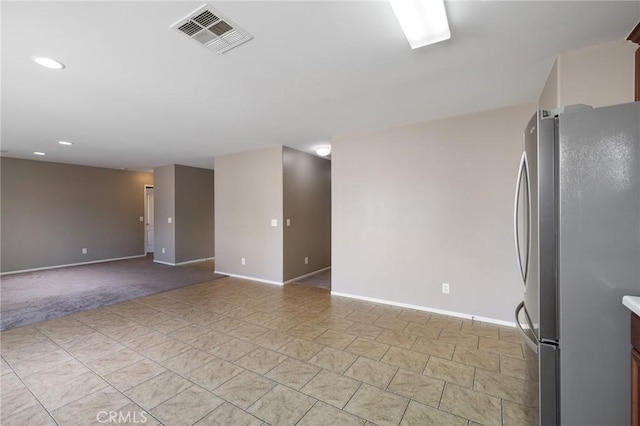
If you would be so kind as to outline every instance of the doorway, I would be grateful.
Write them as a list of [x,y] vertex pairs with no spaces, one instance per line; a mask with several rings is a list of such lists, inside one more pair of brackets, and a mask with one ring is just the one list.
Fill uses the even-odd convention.
[[145,216],[144,220],[145,226],[145,245],[146,253],[149,254],[154,253],[154,186],[145,185]]

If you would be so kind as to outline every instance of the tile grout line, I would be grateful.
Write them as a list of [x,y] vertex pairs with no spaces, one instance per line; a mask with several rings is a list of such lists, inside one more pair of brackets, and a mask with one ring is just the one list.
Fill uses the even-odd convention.
[[[358,392],[361,389],[364,384],[364,382],[357,381],[360,383],[360,384],[347,401],[343,406],[341,409],[341,410],[345,411],[344,409]],[[351,412],[350,414],[352,414]]]
[[298,425],[300,422],[320,401],[321,400],[317,399],[316,400],[308,410],[296,421],[295,425]]
[[413,399],[409,398],[407,404],[405,408],[398,424],[401,424],[405,416],[407,411],[410,404]]
[[443,387],[441,392],[440,397],[438,401],[437,407],[435,408],[440,409],[441,403],[442,405],[442,400],[444,395],[445,389],[448,382],[444,381]]
[[396,367],[396,370],[393,375],[389,382],[384,389],[385,391],[389,391],[388,389],[390,385],[393,381],[393,380],[396,376],[398,373],[400,369],[399,367]]

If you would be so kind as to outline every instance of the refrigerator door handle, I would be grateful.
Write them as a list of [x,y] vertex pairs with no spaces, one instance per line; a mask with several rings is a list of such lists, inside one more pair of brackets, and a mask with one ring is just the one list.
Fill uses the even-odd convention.
[[[525,332],[521,324],[519,319],[519,315],[520,311],[524,308],[524,301],[516,306],[515,315],[515,322],[518,330],[522,336],[527,346],[536,354],[538,353],[538,342],[532,339],[529,334]],[[532,327],[529,325],[530,329]],[[528,322],[528,317],[527,320]]]
[[[514,232],[516,253],[518,266],[522,281],[523,287],[526,287],[527,270],[528,266],[522,264],[522,254],[520,250],[520,238],[518,226],[519,224],[518,220],[520,203],[519,200],[523,175],[527,180],[527,192],[529,191],[527,159],[526,152],[523,152],[520,162],[515,192],[514,211]],[[530,224],[528,224],[527,229],[528,237],[529,235],[529,230]],[[527,252],[526,264],[528,265],[529,261]],[[527,203],[529,201],[529,193],[527,193]],[[530,221],[528,215],[526,220]]]
[[528,276],[529,267],[530,263],[531,243],[531,237],[532,223],[531,219],[532,215],[531,213],[532,205],[531,200],[530,173],[529,169],[528,160],[525,151],[524,156],[524,174],[526,181],[527,212],[526,219],[527,217],[526,230],[527,231],[526,238],[526,245],[527,249],[525,257],[524,273],[525,287],[526,289],[526,283]]

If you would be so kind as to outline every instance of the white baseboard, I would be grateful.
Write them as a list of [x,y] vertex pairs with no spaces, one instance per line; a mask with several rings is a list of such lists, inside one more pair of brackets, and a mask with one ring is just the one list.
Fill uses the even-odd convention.
[[92,264],[109,262],[144,257],[148,254],[141,254],[143,255],[138,255],[116,258],[97,260],[85,262],[76,263],[35,268],[28,269],[15,271],[1,272],[0,276],[7,275],[45,270],[64,268],[65,267],[78,266]]
[[327,267],[289,280],[282,282],[267,280],[262,279],[253,277],[234,274],[215,270],[214,273],[226,275],[231,277],[249,280],[274,285],[282,286],[289,283],[293,282],[293,281],[317,274],[325,271],[331,269],[331,267]]
[[216,270],[213,272],[217,274],[225,275],[236,278],[244,279],[273,285],[282,286],[284,285],[284,283],[275,281],[268,280],[247,276],[240,275]]
[[331,295],[378,303],[401,307],[411,309],[433,313],[455,317],[494,324],[504,326],[515,328],[515,322],[506,321],[474,315],[428,307],[403,303],[368,297],[331,291]]
[[292,279],[285,281],[284,284],[287,284],[293,282],[293,281],[302,279],[307,277],[312,276],[331,269],[331,266],[330,266],[312,272],[301,276],[296,277]]
[[156,260],[154,258],[154,262],[166,265],[173,266],[180,266],[195,263],[212,260],[215,260],[215,257],[211,257],[209,258],[205,258],[186,261],[182,262],[174,263],[167,262]]
[[154,259],[153,262],[156,263],[157,263],[170,266],[176,266],[176,264],[168,262],[157,260]]
[[177,266],[185,265],[195,263],[213,260],[215,260],[215,257],[210,257],[208,258],[204,258],[200,259],[192,260],[181,262],[174,264]]

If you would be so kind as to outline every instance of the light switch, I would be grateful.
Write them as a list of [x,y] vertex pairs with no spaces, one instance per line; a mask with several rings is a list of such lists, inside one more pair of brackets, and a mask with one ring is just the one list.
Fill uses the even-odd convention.
[[168,223],[172,223],[172,218],[170,217],[168,217]]
[[291,221],[290,219],[286,219],[286,226],[289,227],[291,226]]
[[140,222],[143,222],[144,220],[143,216],[140,216],[139,219]]
[[272,219],[271,221],[271,225],[272,227],[276,227],[278,226],[278,222],[277,219]]

